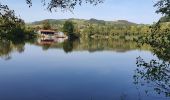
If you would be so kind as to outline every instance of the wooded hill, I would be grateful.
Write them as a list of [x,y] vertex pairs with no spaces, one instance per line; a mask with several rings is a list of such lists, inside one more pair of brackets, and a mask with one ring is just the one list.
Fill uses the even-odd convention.
[[88,20],[84,19],[77,19],[71,18],[69,19],[47,19],[39,21],[32,22],[31,25],[39,25],[43,24],[44,21],[48,21],[49,23],[53,25],[56,24],[64,24],[64,22],[69,20],[70,21],[74,22],[78,24],[84,24],[85,25],[91,23],[89,24],[94,24],[109,25],[107,24],[112,25],[125,25],[125,26],[129,25],[127,26],[138,25],[135,23],[124,20],[110,21],[100,20],[92,18]]

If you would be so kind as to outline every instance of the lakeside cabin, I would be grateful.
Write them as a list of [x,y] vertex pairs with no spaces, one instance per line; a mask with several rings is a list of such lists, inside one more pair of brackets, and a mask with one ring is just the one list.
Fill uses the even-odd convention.
[[56,32],[52,30],[39,30],[38,33],[40,36],[45,37],[49,37],[62,38],[67,38],[67,36],[62,32]]
[[51,30],[39,30],[38,33],[40,36],[46,37],[50,36],[54,36],[56,32]]

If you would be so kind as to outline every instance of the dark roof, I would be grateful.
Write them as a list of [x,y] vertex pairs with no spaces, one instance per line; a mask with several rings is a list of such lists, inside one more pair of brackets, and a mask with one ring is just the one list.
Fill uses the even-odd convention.
[[41,32],[46,32],[55,33],[55,31],[51,30],[38,30]]

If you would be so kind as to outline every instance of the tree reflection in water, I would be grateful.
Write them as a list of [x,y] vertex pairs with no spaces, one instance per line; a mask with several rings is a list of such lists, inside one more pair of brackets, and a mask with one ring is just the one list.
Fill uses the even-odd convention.
[[12,40],[2,39],[1,37],[0,42],[0,58],[2,58],[6,60],[10,60],[12,57],[11,58],[12,53],[16,52],[21,53],[23,53],[25,49],[25,44],[28,43],[32,44],[35,43],[36,38],[31,39],[23,40],[22,39],[13,41]]
[[76,51],[88,51],[92,53],[94,52],[101,51],[107,51],[120,52],[124,53],[122,52],[127,52],[127,51],[140,49],[145,50],[150,50],[150,47],[147,45],[143,45],[143,46],[139,48],[137,43],[133,41],[120,40],[108,39],[100,39],[80,38],[81,39],[71,40],[65,40],[63,39],[62,41],[57,39],[50,40],[48,39],[41,39],[36,43],[34,43],[38,46],[40,46],[44,49],[42,50],[55,49],[53,48],[57,49],[61,49],[61,48],[63,49],[65,53]]
[[36,39],[29,40],[15,41],[15,42],[3,39],[0,40],[0,57],[6,59],[7,59],[11,58],[11,54],[14,52],[18,52],[21,53],[23,52],[25,48],[25,44],[29,43],[34,45],[42,47],[42,50],[46,51],[50,49],[62,49],[65,53],[69,53],[75,51],[87,51],[91,53],[99,51],[108,51],[119,52],[123,53],[131,50],[135,50],[139,49],[144,50],[150,50],[150,47],[146,45],[143,46],[139,48],[136,42],[123,40],[104,39],[98,39],[82,38],[74,40],[69,40],[61,38],[40,38],[34,38]]
[[[147,86],[149,90],[150,86],[152,89],[153,90],[159,94],[162,94],[166,96],[166,97],[170,97],[170,62],[169,49],[167,48],[159,48],[153,47],[153,51],[156,56],[157,54],[158,60],[153,59],[148,62],[147,63],[142,57],[138,57],[136,62],[137,66],[137,69],[135,70],[135,74],[133,78],[134,78],[134,82],[136,85]],[[150,92],[147,90],[146,90],[146,91]]]
[[11,58],[11,53],[16,52],[22,53],[23,52],[25,48],[24,49],[25,44],[24,40],[23,42],[19,41],[21,42],[15,42],[15,43],[11,41],[4,39],[0,39],[0,57],[6,60],[12,59]]
[[72,52],[73,48],[73,41],[64,41],[63,44],[63,50],[67,53]]

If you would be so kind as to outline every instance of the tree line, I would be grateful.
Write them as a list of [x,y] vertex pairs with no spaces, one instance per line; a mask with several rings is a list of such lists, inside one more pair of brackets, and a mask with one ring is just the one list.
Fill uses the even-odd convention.
[[[160,30],[156,32],[156,28],[158,29],[162,25],[154,25],[157,27],[155,28],[150,28],[150,26],[142,25],[144,26],[126,26],[120,27],[108,25],[99,25],[89,24],[91,25],[87,25],[82,29],[78,27],[80,26],[76,26],[74,30],[78,33],[83,36],[90,37],[107,37],[105,38],[109,37],[107,36],[114,37],[124,38],[125,35],[126,37],[130,35],[135,37],[140,37],[141,34],[139,33],[144,33],[149,34],[147,33],[152,33],[152,35],[148,35],[152,38],[147,40],[157,39],[157,34],[159,37],[159,33],[163,33],[167,34],[167,32],[165,31]],[[30,35],[25,36],[25,34],[20,34],[26,32],[27,30],[22,26],[26,26],[25,25],[22,19],[18,18],[15,14],[14,10],[9,9],[8,5],[3,4],[0,2],[0,26],[1,27],[0,32],[0,36],[3,37],[11,38],[15,38],[19,37],[20,38],[27,37]],[[89,3],[93,5],[96,5],[103,2],[103,0],[49,0],[51,1],[42,0],[42,2],[47,8],[51,12],[57,9],[63,9],[61,10],[70,9],[70,10],[75,8],[74,7],[77,5],[80,5],[84,3]],[[160,13],[164,15],[166,18],[166,20],[168,20],[170,15],[170,1],[168,0],[160,0],[153,6],[157,7],[156,13]],[[32,0],[25,0],[27,4],[28,4],[30,8],[33,4],[32,5]],[[157,22],[160,23],[161,21],[161,20]],[[27,29],[30,30],[30,29],[31,28]]]

